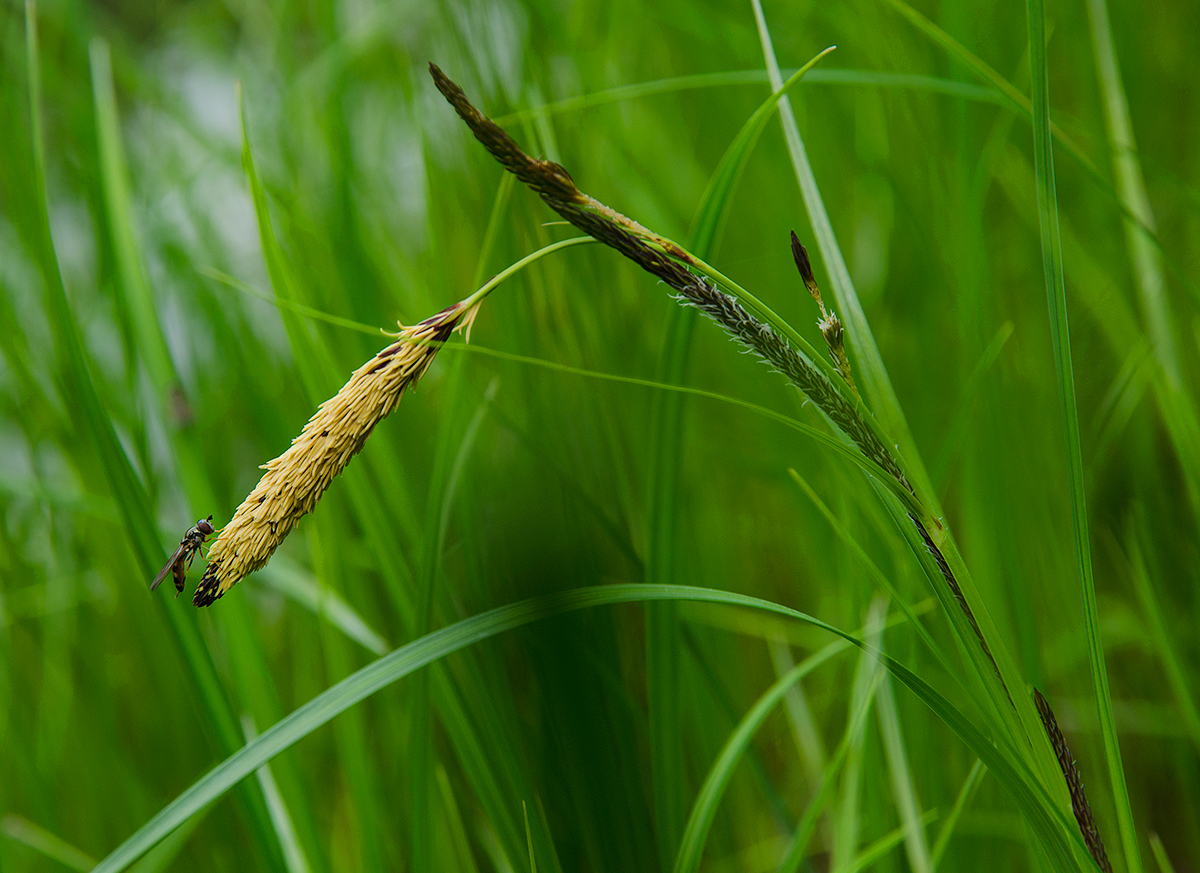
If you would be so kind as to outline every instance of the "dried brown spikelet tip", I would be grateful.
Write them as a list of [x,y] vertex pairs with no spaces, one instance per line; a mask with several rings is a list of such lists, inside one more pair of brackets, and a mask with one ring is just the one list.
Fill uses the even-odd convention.
[[454,330],[463,328],[468,333],[479,306],[464,301],[448,308],[414,326],[401,328],[395,341],[358,369],[336,395],[323,403],[283,454],[264,465],[265,473],[222,531],[208,553],[208,564],[192,601],[197,607],[210,605],[248,574],[263,567],[300,518],[312,510],[331,482],[361,449],[377,423],[395,409],[406,389],[415,384],[428,368],[440,348]]
[[1096,826],[1090,805],[1085,794],[1082,779],[1048,702],[1038,690],[1034,689],[1035,702],[1038,712],[1056,755],[1070,794],[1074,814],[1088,849],[1103,873],[1112,873],[1113,868],[1107,856],[1103,841]]
[[851,371],[850,364],[844,341],[844,328],[836,314],[826,308],[815,279],[807,252],[793,230],[791,234],[792,253],[803,283],[818,305],[822,316],[818,325],[829,349],[834,366],[857,397],[859,395]]
[[585,198],[575,185],[566,169],[552,161],[536,159],[526,154],[507,132],[478,110],[469,100],[460,86],[444,74],[436,64],[429,62],[429,70],[435,85],[484,146],[507,170],[546,198],[565,203],[582,203]]

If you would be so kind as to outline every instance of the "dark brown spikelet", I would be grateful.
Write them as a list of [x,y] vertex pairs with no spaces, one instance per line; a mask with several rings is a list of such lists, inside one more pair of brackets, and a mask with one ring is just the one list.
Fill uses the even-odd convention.
[[794,231],[790,233],[793,256],[804,285],[819,306],[821,317],[817,324],[825,340],[835,367],[854,393],[859,396],[851,371],[850,364],[844,341],[844,328],[836,314],[826,308],[815,279],[807,252]]
[[565,202],[582,201],[582,196],[567,171],[555,162],[532,158],[521,149],[509,134],[477,110],[470,102],[461,88],[441,71],[438,66],[430,61],[429,69],[435,85],[485,147],[506,169],[543,196]]
[[1070,794],[1073,811],[1088,849],[1103,873],[1112,873],[1113,869],[1107,855],[1084,790],[1083,781],[1049,704],[1038,690],[1034,688],[1034,698],[1039,715],[1055,753]]
[[791,231],[791,243],[794,259],[803,282],[811,294],[819,301],[820,294],[806,249],[801,243],[794,231]]

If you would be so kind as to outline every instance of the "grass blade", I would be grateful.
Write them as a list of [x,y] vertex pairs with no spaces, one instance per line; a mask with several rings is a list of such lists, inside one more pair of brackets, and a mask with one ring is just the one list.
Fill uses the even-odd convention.
[[20,815],[9,814],[0,819],[0,831],[8,838],[16,841],[65,866],[85,873],[93,868],[97,862],[92,857],[60,837]]
[[[307,873],[310,869],[282,795],[268,765],[264,764],[257,769],[256,775],[271,817],[284,857],[288,873]],[[257,735],[253,717],[248,713],[242,715],[242,726],[247,742],[254,740]]]
[[846,649],[849,644],[840,640],[828,645],[781,676],[758,700],[737,725],[709,770],[707,777],[694,802],[675,860],[674,873],[692,873],[699,869],[704,846],[721,798],[733,775],[736,766],[765,720],[795,684],[837,654]]
[[1092,680],[1114,805],[1116,809],[1127,868],[1132,873],[1141,873],[1141,865],[1112,706],[1093,577],[1082,455],[1063,268],[1049,108],[1049,88],[1045,40],[1045,12],[1042,0],[1027,0],[1032,79],[1035,170],[1042,242],[1044,277],[1047,291],[1058,388],[1066,442],[1074,540]]
[[950,812],[943,822],[930,853],[930,859],[933,869],[937,869],[962,814],[978,786],[985,771],[981,760],[976,760],[956,798]]
[[930,851],[925,832],[925,822],[919,806],[892,688],[888,676],[884,673],[876,697],[876,711],[880,726],[892,787],[892,794],[902,822],[902,833],[910,868],[918,873],[932,873],[933,866],[930,857]]

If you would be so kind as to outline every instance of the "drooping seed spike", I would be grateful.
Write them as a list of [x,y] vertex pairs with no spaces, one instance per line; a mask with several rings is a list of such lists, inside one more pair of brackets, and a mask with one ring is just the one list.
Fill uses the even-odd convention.
[[1056,720],[1054,713],[1045,697],[1035,687],[1034,694],[1036,707],[1054,751],[1069,791],[1073,811],[1086,845],[1100,869],[1106,873],[1112,873],[1113,868],[1109,860],[1084,789],[1082,778]]
[[363,447],[377,423],[393,411],[406,391],[413,390],[453,331],[469,327],[479,303],[462,301],[413,326],[400,328],[395,341],[355,371],[337,394],[323,402],[285,452],[262,467],[266,472],[217,537],[208,554],[208,564],[192,600],[197,607],[210,606],[246,575],[261,568],[303,516],[312,511],[330,484]]

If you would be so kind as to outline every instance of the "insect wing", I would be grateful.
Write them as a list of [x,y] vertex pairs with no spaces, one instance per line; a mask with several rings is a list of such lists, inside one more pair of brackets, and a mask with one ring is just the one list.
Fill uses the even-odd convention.
[[150,586],[151,591],[155,590],[168,573],[172,572],[188,545],[186,540],[179,545],[179,546],[155,577]]

